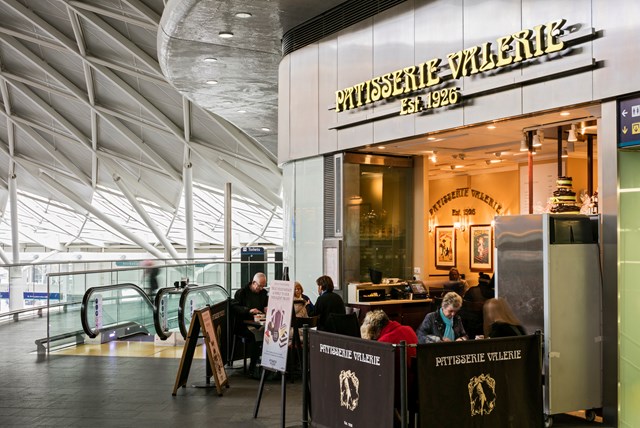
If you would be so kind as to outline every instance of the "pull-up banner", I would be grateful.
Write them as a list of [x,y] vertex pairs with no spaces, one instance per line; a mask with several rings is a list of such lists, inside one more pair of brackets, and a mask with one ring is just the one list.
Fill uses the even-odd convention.
[[541,378],[541,343],[538,335],[516,337],[419,345],[417,350],[419,383],[419,396],[421,428],[431,428],[449,426],[498,428],[505,427],[543,427],[543,404]]
[[312,426],[332,428],[337,427],[365,428],[376,427],[392,427],[394,410],[394,347],[390,344],[322,332],[310,331],[309,337],[311,401]]

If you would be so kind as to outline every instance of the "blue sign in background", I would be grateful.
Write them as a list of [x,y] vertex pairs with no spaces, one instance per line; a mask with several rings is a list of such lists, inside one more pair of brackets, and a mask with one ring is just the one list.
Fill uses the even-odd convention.
[[632,98],[634,99],[620,100],[618,106],[618,147],[620,148],[640,145],[640,98]]

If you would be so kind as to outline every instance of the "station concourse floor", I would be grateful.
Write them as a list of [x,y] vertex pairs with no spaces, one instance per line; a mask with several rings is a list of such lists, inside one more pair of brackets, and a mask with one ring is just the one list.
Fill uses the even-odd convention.
[[[153,343],[122,342],[114,344],[72,346],[44,357],[36,355],[35,340],[43,337],[42,332],[46,332],[46,317],[0,323],[0,427],[33,427],[37,426],[66,427],[194,427],[204,426],[225,427],[280,427],[280,380],[266,382],[257,420],[252,417],[260,381],[247,378],[240,367],[226,370],[231,386],[219,397],[215,388],[194,388],[192,384],[203,384],[205,380],[205,359],[199,347],[194,358],[186,388],[180,388],[174,397],[172,393],[183,347],[154,347]],[[294,383],[286,382],[286,427],[301,427],[301,382],[299,378]],[[600,422],[589,423],[579,414],[555,415],[553,427],[604,427]]]

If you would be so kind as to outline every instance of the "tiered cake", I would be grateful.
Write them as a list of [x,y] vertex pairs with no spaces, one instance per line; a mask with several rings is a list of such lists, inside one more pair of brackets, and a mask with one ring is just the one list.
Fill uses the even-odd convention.
[[576,194],[572,189],[572,177],[559,177],[556,181],[557,190],[553,192],[553,196],[551,198],[551,202],[552,206],[550,210],[551,213],[579,213],[580,209],[576,204]]

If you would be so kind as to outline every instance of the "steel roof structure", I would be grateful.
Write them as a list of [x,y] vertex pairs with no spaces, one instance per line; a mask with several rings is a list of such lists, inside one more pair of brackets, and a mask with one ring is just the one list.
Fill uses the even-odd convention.
[[[260,1],[64,0],[1,0],[0,5],[0,243],[6,249],[17,239],[21,248],[35,247],[54,252],[78,248],[139,247],[157,256],[174,255],[188,244],[185,205],[193,215],[193,236],[195,249],[223,245],[224,183],[233,183],[233,246],[263,243],[279,245],[282,241],[281,172],[276,160],[277,112],[277,68],[281,55],[279,43],[284,31],[340,2],[301,6],[297,1]],[[246,35],[245,39],[220,43],[218,27],[230,21],[237,36]],[[234,18],[236,11],[249,12],[250,19]],[[189,57],[207,56],[208,61],[185,61]],[[202,82],[215,77],[220,85]],[[5,264],[10,258],[0,251]]]

